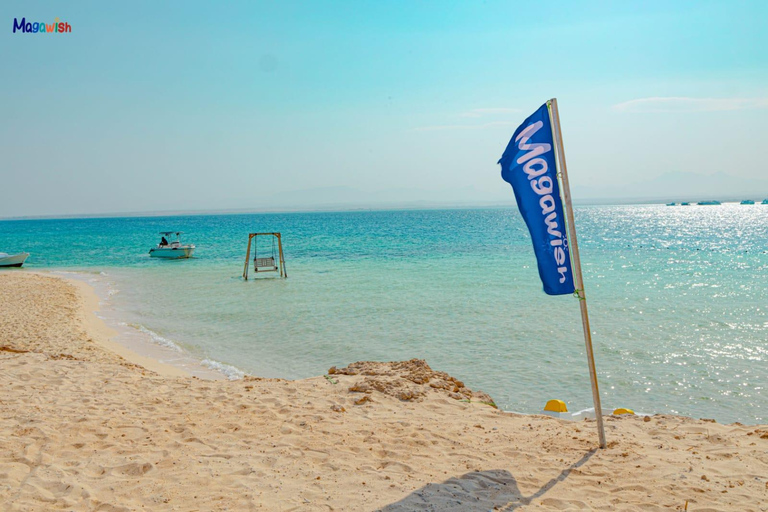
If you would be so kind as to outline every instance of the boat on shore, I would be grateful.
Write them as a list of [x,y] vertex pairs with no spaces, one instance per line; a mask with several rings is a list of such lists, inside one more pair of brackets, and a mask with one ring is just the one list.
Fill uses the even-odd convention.
[[0,252],[0,267],[21,267],[30,254],[26,252],[10,255],[6,253]]
[[[181,239],[182,232],[167,231],[165,232],[160,232],[161,240],[156,247],[150,249],[149,253],[150,257],[169,259],[183,259],[192,257],[196,246],[192,244],[182,244]],[[175,240],[169,242],[167,237],[175,236]]]

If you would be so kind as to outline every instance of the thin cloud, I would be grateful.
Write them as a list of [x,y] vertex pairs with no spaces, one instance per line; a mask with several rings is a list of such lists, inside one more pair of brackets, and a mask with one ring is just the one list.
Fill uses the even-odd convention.
[[503,114],[518,113],[522,111],[520,109],[512,108],[476,108],[460,114],[460,117],[471,118],[479,118],[484,116],[493,115]]
[[434,131],[457,130],[476,130],[504,126],[512,126],[516,123],[501,121],[493,122],[476,125],[443,125],[431,126],[417,127],[412,130],[422,132]]
[[[514,121],[504,121],[498,120],[479,124],[456,124],[444,125],[426,126],[414,128],[413,131],[425,132],[430,131],[465,130],[478,130],[495,127],[516,125]],[[478,119],[487,117],[499,119],[499,116],[518,113],[522,111],[516,108],[497,107],[493,108],[476,108],[459,114],[459,117],[469,119]]]
[[680,97],[652,97],[631,100],[611,106],[614,111],[625,113],[680,113],[701,112],[732,111],[768,107],[768,98],[702,98]]

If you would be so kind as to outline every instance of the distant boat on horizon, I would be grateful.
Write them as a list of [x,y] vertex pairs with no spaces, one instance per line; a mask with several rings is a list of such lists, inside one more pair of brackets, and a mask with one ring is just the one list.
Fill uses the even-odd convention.
[[670,202],[672,203],[667,203],[666,206],[676,206],[676,203],[674,202]]
[[683,206],[688,206],[691,204],[688,202],[681,202],[680,205]]
[[721,205],[721,202],[715,200],[711,200],[709,201],[703,201],[696,203],[699,205]]
[[756,203],[752,200],[746,199],[748,200],[744,200],[739,204],[744,205],[753,205]]
[[768,199],[764,199],[761,204],[766,205],[768,205]]

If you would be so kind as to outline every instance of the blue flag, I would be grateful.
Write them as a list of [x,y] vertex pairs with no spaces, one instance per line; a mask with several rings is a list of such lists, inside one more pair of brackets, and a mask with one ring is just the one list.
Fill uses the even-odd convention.
[[570,294],[574,292],[573,276],[566,232],[566,224],[558,182],[551,125],[547,104],[545,104],[521,124],[515,132],[499,162],[502,167],[501,174],[503,179],[512,185],[520,213],[528,226],[537,260],[539,273],[545,293],[552,295]]

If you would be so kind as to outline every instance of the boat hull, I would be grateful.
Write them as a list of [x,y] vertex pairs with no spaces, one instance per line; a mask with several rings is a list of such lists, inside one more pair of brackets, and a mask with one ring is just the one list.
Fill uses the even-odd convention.
[[29,253],[18,253],[20,254],[10,255],[0,257],[0,267],[8,268],[9,267],[22,267],[22,266],[29,255]]
[[193,245],[192,247],[154,248],[149,251],[150,257],[169,259],[184,259],[192,257],[195,249]]

